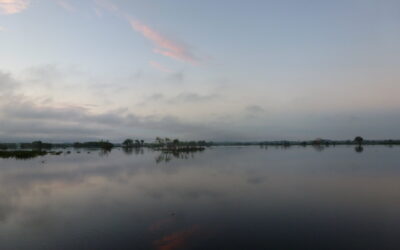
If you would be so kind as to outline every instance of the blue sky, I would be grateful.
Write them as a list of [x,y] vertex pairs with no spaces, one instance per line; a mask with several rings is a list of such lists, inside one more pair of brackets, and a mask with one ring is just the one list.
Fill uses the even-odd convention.
[[0,140],[16,140],[41,138],[51,140],[100,139],[119,140],[126,137],[150,139],[156,136],[167,136],[185,139],[240,140],[311,139],[318,137],[337,139],[347,139],[359,134],[371,138],[398,138],[400,123],[398,94],[400,90],[399,80],[400,32],[400,2],[392,0],[302,1],[287,0],[279,1],[186,1],[168,0],[161,1],[87,0],[0,0]]

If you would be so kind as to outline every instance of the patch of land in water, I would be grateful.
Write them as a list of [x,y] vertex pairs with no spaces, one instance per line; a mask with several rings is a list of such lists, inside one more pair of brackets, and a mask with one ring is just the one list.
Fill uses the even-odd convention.
[[25,159],[29,159],[41,156],[44,156],[49,154],[54,155],[58,155],[62,154],[62,151],[52,151],[32,150],[16,150],[14,151],[0,151],[0,158],[6,158]]

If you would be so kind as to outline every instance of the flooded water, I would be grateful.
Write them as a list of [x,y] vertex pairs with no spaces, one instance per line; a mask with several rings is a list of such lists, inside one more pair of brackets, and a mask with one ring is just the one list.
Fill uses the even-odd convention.
[[400,249],[400,147],[367,146],[362,150],[344,146],[326,148],[300,147],[283,148],[235,147],[216,147],[189,155],[164,155],[147,149],[128,152],[118,149],[108,153],[83,150],[57,156],[50,155],[29,160],[0,159],[0,249],[215,249]]

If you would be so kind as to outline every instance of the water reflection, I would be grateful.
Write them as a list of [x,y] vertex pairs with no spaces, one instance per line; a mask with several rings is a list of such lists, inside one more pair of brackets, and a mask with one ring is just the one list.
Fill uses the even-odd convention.
[[[155,160],[162,152],[145,149],[141,152],[129,154],[117,149],[107,153],[107,158],[94,153],[51,155],[25,161],[0,158],[0,249],[234,249],[400,249],[400,241],[397,236],[400,232],[400,172],[398,164],[399,148],[372,147],[360,154],[355,154],[352,147],[336,147],[321,153],[310,147],[293,147],[283,150],[270,146],[267,152],[256,147],[224,147],[212,148],[201,153],[161,156],[176,159],[168,161],[168,167],[160,167]],[[42,159],[47,163],[43,168]]]
[[360,153],[361,153],[365,150],[364,149],[361,145],[359,145],[354,148],[355,152]]
[[315,144],[311,146],[313,147],[315,151],[320,152],[324,150],[325,148],[325,146],[323,145],[318,144]]
[[200,153],[198,152],[191,152],[173,151],[161,151],[157,157],[155,159],[156,163],[169,162],[173,159],[189,159],[194,158],[194,155]]
[[123,147],[122,150],[123,150],[125,154],[130,155],[134,154],[136,155],[143,154],[144,152],[144,148],[142,147]]
[[100,156],[102,157],[107,156],[111,153],[112,149],[98,149],[99,155]]

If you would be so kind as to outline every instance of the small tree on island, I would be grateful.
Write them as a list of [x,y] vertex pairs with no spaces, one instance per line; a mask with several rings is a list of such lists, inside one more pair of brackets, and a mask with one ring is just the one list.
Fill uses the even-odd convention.
[[362,144],[364,140],[361,136],[357,136],[356,138],[355,136],[354,142],[358,144],[360,147],[361,145]]
[[122,146],[129,148],[129,147],[133,147],[133,140],[131,139],[126,139],[122,144],[124,145]]
[[156,143],[158,147],[163,147],[165,143],[164,144],[164,139],[160,137],[156,137],[155,143]]
[[179,139],[175,138],[177,139],[173,139],[172,142],[175,146],[176,145],[180,144],[180,143]]

